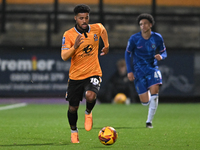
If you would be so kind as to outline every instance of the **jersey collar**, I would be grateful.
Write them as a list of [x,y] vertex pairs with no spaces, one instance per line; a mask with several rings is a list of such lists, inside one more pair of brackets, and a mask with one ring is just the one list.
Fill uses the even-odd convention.
[[86,33],[87,31],[89,34],[90,30],[90,25],[88,25],[88,27],[84,30],[82,31],[77,28],[77,24],[76,23],[74,28],[76,31],[77,32],[80,34],[84,33],[85,37],[87,38],[88,37]]

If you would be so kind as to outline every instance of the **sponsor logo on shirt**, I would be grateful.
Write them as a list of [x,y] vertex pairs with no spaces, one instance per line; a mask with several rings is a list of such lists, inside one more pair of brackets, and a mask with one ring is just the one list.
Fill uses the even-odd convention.
[[82,50],[87,54],[91,52],[93,48],[93,45],[89,45]]
[[144,46],[137,46],[137,49],[140,49]]

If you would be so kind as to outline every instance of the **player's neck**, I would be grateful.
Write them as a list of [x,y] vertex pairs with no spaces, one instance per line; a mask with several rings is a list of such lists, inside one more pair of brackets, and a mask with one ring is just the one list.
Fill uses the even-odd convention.
[[142,37],[147,40],[148,39],[150,38],[151,34],[151,30],[147,31],[149,32],[142,32]]
[[89,30],[89,26],[85,29],[80,28],[76,23],[75,26],[75,27],[77,31],[81,33],[88,32]]

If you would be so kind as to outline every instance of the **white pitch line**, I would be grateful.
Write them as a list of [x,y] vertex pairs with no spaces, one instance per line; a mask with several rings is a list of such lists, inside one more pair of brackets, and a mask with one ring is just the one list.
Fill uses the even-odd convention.
[[0,110],[5,110],[17,108],[26,106],[28,104],[26,103],[17,103],[19,104],[14,104],[0,107]]

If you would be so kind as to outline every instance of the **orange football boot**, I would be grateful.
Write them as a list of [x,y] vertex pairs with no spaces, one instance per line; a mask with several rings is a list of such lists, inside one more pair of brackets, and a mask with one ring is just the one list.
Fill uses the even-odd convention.
[[71,133],[71,143],[79,143],[79,141],[78,132],[73,132],[75,133]]
[[91,113],[87,115],[86,113],[85,116],[85,129],[86,131],[90,131],[91,130],[93,125],[92,112]]

